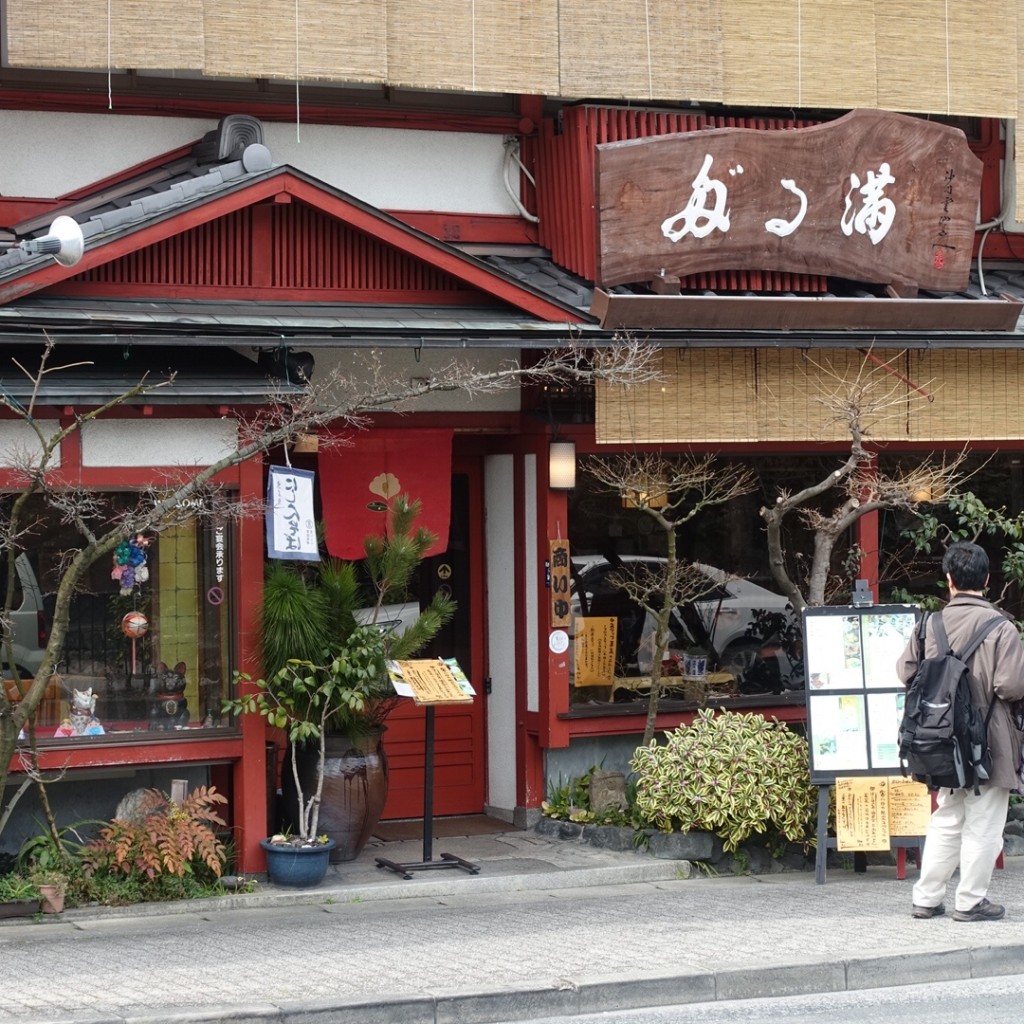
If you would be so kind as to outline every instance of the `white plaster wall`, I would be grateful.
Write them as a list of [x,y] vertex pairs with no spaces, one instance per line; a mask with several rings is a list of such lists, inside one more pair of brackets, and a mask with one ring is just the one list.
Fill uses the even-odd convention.
[[[388,209],[430,210],[496,214],[517,212],[504,187],[502,171],[503,141],[500,135],[402,129],[312,125],[301,126],[298,140],[294,124],[264,122],[265,139],[275,164],[290,164],[373,205]],[[135,164],[194,141],[218,125],[215,119],[134,116],[112,113],[82,114],[0,110],[0,135],[5,141],[3,159],[0,163],[0,195],[51,198],[96,181]]]
[[[525,455],[524,464],[525,492],[523,497],[524,503],[526,564],[525,581],[525,596],[527,631],[526,639],[527,663],[527,710],[539,711],[539,660],[541,656],[539,641],[537,596],[540,579],[538,559],[537,482],[538,465],[536,455]],[[543,655],[546,659],[547,649],[545,645]]]
[[87,423],[82,425],[82,449],[83,465],[91,467],[110,466],[138,467],[155,466],[203,466],[211,464],[235,449],[237,442],[237,422],[231,418],[216,419],[186,419],[133,421],[107,420]]
[[517,209],[503,186],[503,140],[501,135],[397,129],[311,125],[301,127],[300,141],[296,140],[295,126],[278,123],[264,124],[265,139],[275,163],[288,163],[375,206],[386,209],[435,210],[515,215]]
[[[476,371],[491,371],[508,362],[508,353],[493,349],[465,350],[422,350],[417,361],[416,348],[407,347],[376,350],[330,349],[318,348],[311,350],[315,360],[314,383],[325,383],[333,373],[363,383],[374,379],[375,373],[388,386],[404,386],[417,377],[427,377],[442,370],[454,361]],[[507,390],[486,394],[470,394],[463,390],[434,392],[395,410],[422,412],[452,411],[465,412],[489,412],[518,411],[520,402],[518,386]]]
[[[38,465],[42,455],[42,449],[38,435],[30,425],[22,421],[0,421],[0,467],[7,469],[25,468]],[[59,429],[60,425],[58,420],[35,420],[44,437],[50,439]],[[52,468],[58,468],[60,464],[60,449],[58,448],[52,455],[48,464]]]
[[488,670],[492,681],[492,691],[487,700],[487,806],[496,810],[509,812],[509,819],[516,806],[516,677],[514,499],[513,456],[502,455],[486,457],[484,467],[485,536],[487,555]]

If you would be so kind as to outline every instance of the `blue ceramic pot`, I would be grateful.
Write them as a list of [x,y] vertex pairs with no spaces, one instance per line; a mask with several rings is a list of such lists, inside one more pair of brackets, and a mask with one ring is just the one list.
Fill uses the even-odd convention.
[[284,844],[274,844],[265,839],[260,844],[266,855],[268,878],[272,884],[294,887],[310,887],[318,885],[323,881],[329,864],[330,854],[335,845],[333,840],[310,847],[301,847]]

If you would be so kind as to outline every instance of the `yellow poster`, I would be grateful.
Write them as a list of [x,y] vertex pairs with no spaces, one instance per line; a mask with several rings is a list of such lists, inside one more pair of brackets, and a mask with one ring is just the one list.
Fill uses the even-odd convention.
[[892,836],[922,836],[926,833],[931,813],[931,794],[925,785],[909,778],[895,777],[889,779],[889,829]]
[[890,779],[886,777],[848,778],[836,778],[836,820],[837,850],[842,851],[874,851],[890,849],[888,789]]
[[577,618],[574,645],[575,671],[575,686],[611,686],[614,680],[615,660],[617,633],[617,617],[590,617]]

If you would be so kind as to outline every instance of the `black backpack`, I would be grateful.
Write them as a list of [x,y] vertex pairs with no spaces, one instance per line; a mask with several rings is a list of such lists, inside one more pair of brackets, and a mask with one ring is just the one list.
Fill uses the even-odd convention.
[[932,788],[972,788],[978,793],[978,783],[990,779],[991,756],[986,735],[996,699],[994,694],[984,717],[972,701],[970,686],[970,660],[985,637],[1005,619],[1000,614],[983,624],[959,653],[950,648],[941,613],[931,616],[938,654],[934,657],[924,658],[925,633],[929,615],[923,615],[918,630],[920,662],[906,693],[904,715],[899,731],[899,753],[903,775],[909,775]]

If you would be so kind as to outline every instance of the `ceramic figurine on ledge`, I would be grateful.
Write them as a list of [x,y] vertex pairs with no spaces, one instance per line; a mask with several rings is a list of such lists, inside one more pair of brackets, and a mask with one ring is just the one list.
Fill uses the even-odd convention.
[[150,682],[151,701],[149,718],[151,730],[167,730],[183,728],[188,724],[190,715],[185,694],[187,665],[183,662],[178,662],[172,671],[165,663],[161,662],[157,673]]
[[64,719],[54,732],[54,737],[69,737],[87,735],[101,735],[105,733],[104,727],[95,716],[94,712],[97,700],[91,688],[84,690],[73,689],[69,711],[69,716]]

